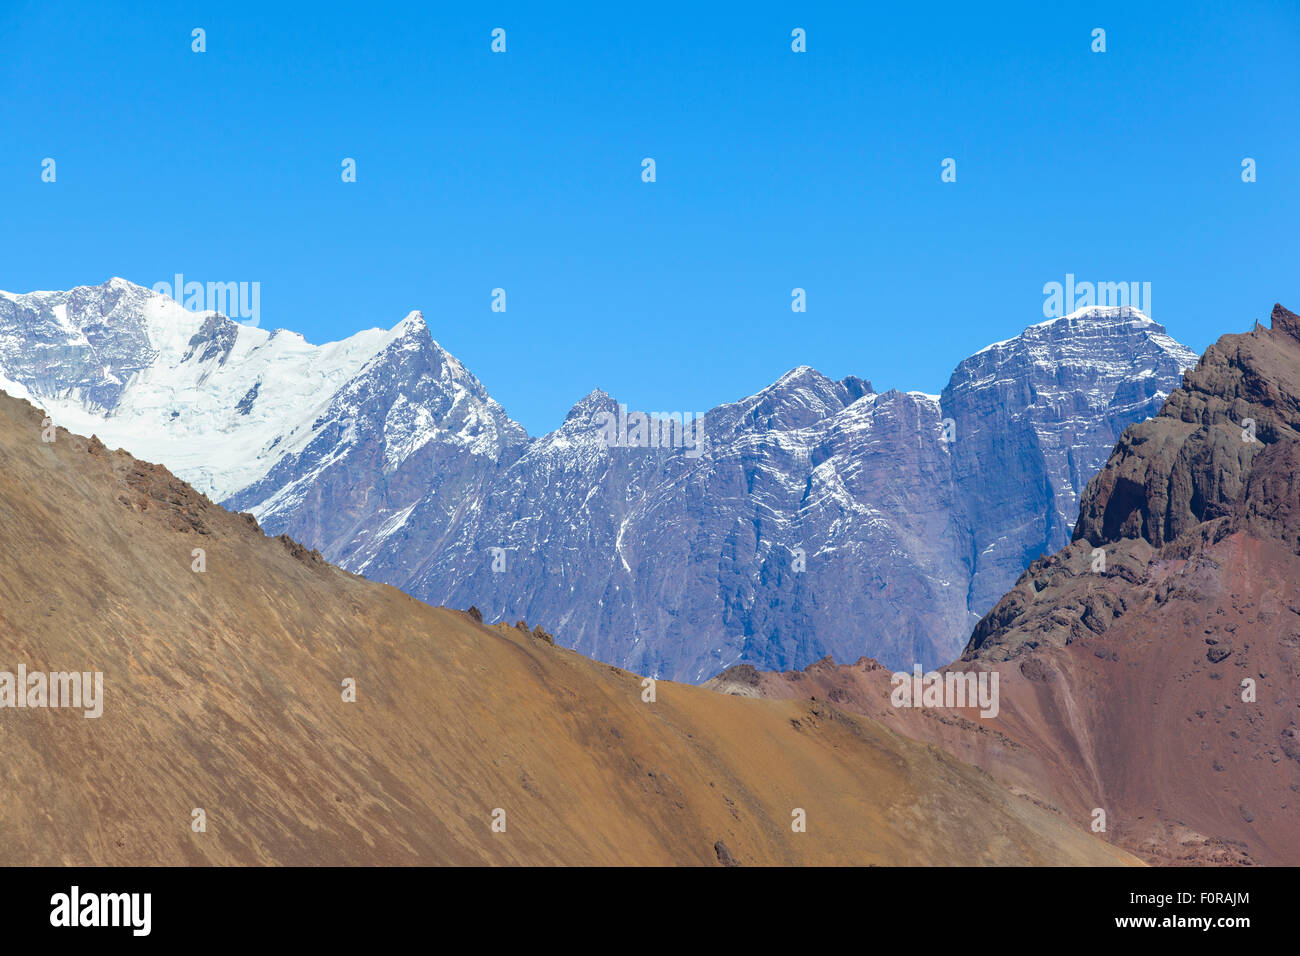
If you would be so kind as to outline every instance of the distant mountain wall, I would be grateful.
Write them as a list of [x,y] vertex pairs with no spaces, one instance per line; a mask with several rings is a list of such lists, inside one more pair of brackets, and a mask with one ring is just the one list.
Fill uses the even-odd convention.
[[166,297],[117,279],[64,293],[0,294],[0,387],[43,404],[58,423],[163,463],[215,499],[255,514],[267,531],[289,533],[347,568],[436,604],[479,608],[488,622],[526,618],[585,654],[644,673],[698,683],[742,661],[767,669],[800,668],[829,654],[846,661],[868,654],[891,666],[942,665],[959,655],[973,626],[1038,554],[1053,552],[1069,540],[1080,494],[1126,426],[1154,415],[1197,357],[1138,310],[1095,308],[1036,325],[959,363],[942,395],[876,389],[853,376],[836,382],[803,365],[757,393],[660,433],[599,389],[579,401],[554,433],[531,439],[457,360],[437,344],[421,314],[326,345],[312,346],[295,333],[244,327],[216,313],[189,313]]

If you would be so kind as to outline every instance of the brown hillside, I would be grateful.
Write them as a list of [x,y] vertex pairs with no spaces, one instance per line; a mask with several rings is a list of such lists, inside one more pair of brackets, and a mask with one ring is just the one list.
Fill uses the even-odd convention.
[[[226,513],[160,468],[60,430],[53,445],[41,441],[41,412],[0,394],[0,669],[103,671],[104,711],[97,720],[72,710],[0,709],[0,863],[7,864],[979,864],[1106,864],[1136,862],[1117,849],[1006,791],[982,774],[929,747],[820,703],[735,699],[680,684],[659,683],[657,704],[643,703],[640,678],[556,647],[541,632],[483,627],[461,612],[429,608],[395,590],[342,572],[287,539],[268,539],[249,518]],[[791,810],[807,811],[807,833],[791,832]],[[493,809],[506,810],[506,833],[491,832]],[[190,829],[194,808],[206,810],[206,833]],[[356,679],[356,703],[341,699],[344,678]],[[191,571],[195,547],[206,551],[206,572]]]

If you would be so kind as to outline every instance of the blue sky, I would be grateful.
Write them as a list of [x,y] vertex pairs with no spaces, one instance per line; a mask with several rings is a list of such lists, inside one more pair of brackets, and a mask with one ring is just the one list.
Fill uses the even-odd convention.
[[[974,5],[640,4],[545,7],[539,4],[50,3],[7,0],[1,5],[0,287],[15,292],[99,283],[116,274],[148,286],[182,271],[188,279],[261,282],[262,326],[294,328],[318,343],[424,311],[437,336],[534,435],[555,428],[573,402],[598,386],[638,409],[700,410],[753,393],[797,364],[890,387],[938,392],[958,359],[1041,319],[1046,281],[1151,281],[1153,316],[1194,349],[1266,316],[1274,300],[1300,309],[1300,4],[1010,4],[993,14]],[[790,311],[792,288],[807,289],[807,313]],[[939,181],[943,158],[957,159],[957,182]],[[356,158],[357,183],[341,182],[342,158]],[[1242,158],[1256,159],[1258,182],[1241,182]],[[206,29],[207,53],[191,52],[192,28]],[[807,53],[790,51],[793,28],[807,30]],[[641,182],[642,158],[656,159],[657,182]],[[489,50],[494,27],[506,29],[506,53]],[[57,182],[41,182],[43,158],[57,160]],[[494,287],[506,289],[507,312],[490,311]],[[1093,28],[1106,29],[1106,53],[1091,52]]]

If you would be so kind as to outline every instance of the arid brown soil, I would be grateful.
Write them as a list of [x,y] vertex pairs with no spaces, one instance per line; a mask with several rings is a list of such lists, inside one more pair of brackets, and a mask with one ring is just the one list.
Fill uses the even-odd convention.
[[[1004,662],[958,661],[953,670],[993,668],[999,672],[999,715],[987,720],[973,709],[895,708],[890,704],[890,672],[867,659],[845,667],[822,661],[801,673],[761,674],[758,683],[732,687],[727,673],[714,686],[727,692],[759,693],[766,697],[823,700],[940,747],[1081,828],[1091,826],[1095,809],[1106,811],[1107,838],[1153,863],[1294,865],[1300,858],[1300,753],[1297,663],[1300,649],[1300,601],[1278,597],[1279,579],[1258,573],[1262,566],[1300,581],[1300,559],[1240,533],[1219,543],[1198,562],[1158,563],[1142,588],[1122,590],[1129,609],[1101,635],[1080,636],[1065,646],[1043,645]],[[1038,595],[1047,612],[1068,593],[1064,581]],[[1207,594],[1197,578],[1205,574],[1207,561],[1214,562],[1215,591]],[[1243,703],[1241,681],[1254,679],[1257,700]],[[1071,555],[1082,569],[1090,566],[1086,551]],[[1075,586],[1095,595],[1091,581],[1075,579]]]
[[[60,430],[53,445],[43,442],[40,411],[0,395],[0,669],[103,671],[103,715],[94,720],[64,709],[0,709],[0,864],[709,864],[1130,864],[1136,859],[935,749],[821,702],[740,699],[660,681],[655,704],[643,702],[641,678],[556,647],[548,635],[521,627],[484,627],[465,612],[431,608],[391,588],[344,573],[287,538],[267,539],[250,517],[226,513],[160,468]],[[807,832],[790,829],[795,808],[806,811]],[[206,812],[206,832],[191,828],[195,808]],[[343,700],[343,682],[355,679],[356,702]],[[504,810],[505,833],[491,829],[497,809]],[[202,549],[205,571],[194,571],[195,549]]]

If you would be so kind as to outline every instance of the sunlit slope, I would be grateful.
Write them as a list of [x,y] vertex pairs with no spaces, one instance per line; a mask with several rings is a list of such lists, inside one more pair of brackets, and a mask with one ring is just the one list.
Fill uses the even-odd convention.
[[[720,856],[752,864],[1114,864],[1134,860],[1082,830],[1075,830],[940,752],[820,703],[732,698],[680,684],[659,683],[655,703],[644,702],[642,680],[515,629],[482,627],[461,612],[427,607],[396,590],[355,577],[215,506],[164,470],[60,430],[53,444],[42,441],[42,413],[0,394],[0,669],[103,671],[103,715],[93,720],[72,709],[0,709],[0,864],[718,864]],[[806,833],[790,828],[795,808],[806,812]],[[195,808],[206,813],[205,833],[191,828]],[[347,678],[355,680],[356,702],[342,699]],[[504,810],[505,833],[491,828],[496,809]],[[195,572],[195,548],[203,549],[206,571]]]

